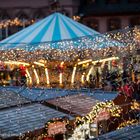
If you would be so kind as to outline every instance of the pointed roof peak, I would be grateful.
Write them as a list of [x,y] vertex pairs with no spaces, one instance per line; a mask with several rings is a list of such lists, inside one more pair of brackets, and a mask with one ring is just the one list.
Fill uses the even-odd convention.
[[51,42],[65,40],[72,40],[72,39],[81,37],[93,35],[92,36],[99,34],[99,33],[88,27],[78,22],[77,22],[70,18],[58,12],[56,12],[54,13],[42,20],[24,29],[2,41],[0,42],[3,43],[19,43],[31,44],[36,43]]

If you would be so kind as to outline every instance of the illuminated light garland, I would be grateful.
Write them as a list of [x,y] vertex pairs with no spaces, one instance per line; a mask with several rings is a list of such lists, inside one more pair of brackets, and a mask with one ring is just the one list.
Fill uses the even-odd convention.
[[[113,101],[110,101],[106,102],[100,102],[95,105],[91,111],[91,112],[86,115],[87,116],[77,118],[76,120],[76,121],[78,120],[79,122],[80,120],[82,124],[85,120],[87,123],[93,123],[99,112],[103,110],[103,109],[107,109],[107,110],[110,114],[112,117],[120,117],[120,113],[122,112],[122,108],[120,106],[116,106]],[[78,122],[74,122],[76,123]]]
[[13,19],[10,19],[2,21],[0,21],[0,29],[5,28],[12,26],[24,26],[33,24],[35,22],[32,18],[32,20],[21,20],[17,18]]
[[140,103],[135,100],[131,103],[131,109],[134,110],[140,110]]
[[125,121],[120,124],[119,125],[117,128],[117,129],[121,129],[125,127],[130,125],[134,125],[139,124],[139,121],[135,119],[133,119],[131,120]]

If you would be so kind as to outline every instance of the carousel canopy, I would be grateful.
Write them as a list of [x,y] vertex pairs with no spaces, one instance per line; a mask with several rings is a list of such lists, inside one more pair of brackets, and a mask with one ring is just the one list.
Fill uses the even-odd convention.
[[[55,13],[38,22],[22,30],[17,33],[0,42],[1,49],[5,50],[6,49],[15,49],[13,48],[25,49],[29,51],[32,51],[38,49],[46,49],[51,48],[55,49],[78,48],[88,48],[86,47],[95,48],[102,48],[108,46],[114,46],[114,44],[121,45],[118,42],[106,40],[106,38],[102,35],[92,29],[88,28],[88,27],[77,22],[59,13]],[[105,42],[107,43],[102,43]]]

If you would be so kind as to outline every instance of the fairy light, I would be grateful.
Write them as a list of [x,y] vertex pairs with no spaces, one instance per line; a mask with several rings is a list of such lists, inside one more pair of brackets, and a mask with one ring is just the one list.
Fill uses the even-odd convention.
[[13,19],[10,19],[2,21],[0,21],[0,29],[9,27],[10,26],[21,26],[30,25],[34,23],[35,22],[32,18],[32,20],[21,20],[17,18]]
[[121,123],[119,125],[117,128],[117,129],[121,129],[125,127],[130,125],[134,125],[139,124],[139,121],[135,119],[131,119],[133,120],[128,120]]

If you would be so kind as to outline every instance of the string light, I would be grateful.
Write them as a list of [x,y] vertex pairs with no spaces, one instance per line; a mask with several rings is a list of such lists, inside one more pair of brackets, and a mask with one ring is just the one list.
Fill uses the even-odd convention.
[[5,28],[12,26],[25,26],[33,24],[35,22],[32,18],[32,20],[21,20],[17,18],[13,19],[11,19],[0,21],[0,29]]
[[132,125],[135,125],[139,123],[139,121],[135,119],[133,119],[131,120],[125,121],[120,124],[119,125],[117,128],[118,129],[124,128],[124,127]]

